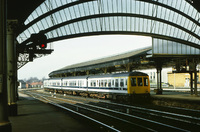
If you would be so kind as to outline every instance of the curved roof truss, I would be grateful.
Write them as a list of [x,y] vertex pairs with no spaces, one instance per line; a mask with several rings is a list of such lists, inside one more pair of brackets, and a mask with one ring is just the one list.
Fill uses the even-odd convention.
[[47,0],[39,6],[27,19],[24,24],[25,24],[24,28],[18,36],[17,39],[20,44],[26,44],[29,40],[31,34],[40,32],[42,29],[48,38],[48,42],[50,42],[77,37],[94,35],[107,34],[128,34],[150,36],[156,38],[153,41],[165,43],[173,42],[177,47],[177,48],[181,47],[189,48],[196,51],[196,53],[200,53],[199,48],[200,50],[200,22],[200,14],[191,4],[184,0]]

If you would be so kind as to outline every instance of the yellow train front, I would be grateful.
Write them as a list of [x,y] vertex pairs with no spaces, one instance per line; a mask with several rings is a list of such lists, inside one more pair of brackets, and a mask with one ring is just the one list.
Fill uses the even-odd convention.
[[147,74],[140,72],[133,72],[129,74],[128,80],[128,84],[127,91],[130,97],[131,95],[134,98],[149,98],[150,96],[150,87],[149,76]]
[[133,72],[132,74],[131,72],[128,78],[128,94],[148,94],[150,93],[150,89],[149,78],[147,74],[139,72]]

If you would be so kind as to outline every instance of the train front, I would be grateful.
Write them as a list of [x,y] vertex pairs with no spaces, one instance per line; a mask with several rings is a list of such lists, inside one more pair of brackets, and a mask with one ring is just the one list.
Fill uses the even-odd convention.
[[132,96],[139,97],[143,96],[144,97],[149,97],[150,95],[150,89],[149,76],[147,74],[139,72],[132,74],[129,75],[128,80],[128,86],[127,91],[128,89],[128,94]]

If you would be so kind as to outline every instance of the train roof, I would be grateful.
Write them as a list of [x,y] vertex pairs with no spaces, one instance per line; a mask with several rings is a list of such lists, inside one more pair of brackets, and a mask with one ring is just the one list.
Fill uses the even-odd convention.
[[141,72],[127,72],[123,73],[117,73],[111,74],[99,75],[89,76],[89,79],[94,78],[101,78],[114,77],[121,77],[128,76],[126,77],[131,76],[148,76],[148,74]]
[[71,77],[65,77],[61,79],[85,79],[89,77],[87,76],[72,76],[74,77],[70,76]]
[[97,75],[83,76],[75,76],[71,77],[57,78],[50,78],[50,80],[54,80],[69,79],[83,79],[90,78],[88,79],[97,78],[101,78],[116,77],[121,77],[136,76],[148,76],[148,74],[141,72],[125,72],[123,73],[117,73],[111,74]]
[[90,76],[72,76],[68,77],[64,77],[52,78],[46,79],[49,80],[55,80],[68,79],[85,79],[89,77]]

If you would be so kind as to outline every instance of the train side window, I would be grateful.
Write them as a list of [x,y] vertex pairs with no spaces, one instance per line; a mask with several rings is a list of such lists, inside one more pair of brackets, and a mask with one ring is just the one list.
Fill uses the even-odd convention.
[[143,86],[142,78],[137,78],[138,87],[139,86]]
[[120,87],[124,87],[124,79],[120,79]]
[[101,87],[101,80],[99,80],[99,87]]
[[103,80],[101,80],[101,87],[103,87]]
[[148,86],[149,85],[148,82],[148,78],[146,77],[144,77],[144,86]]
[[112,84],[111,84],[113,88],[114,86],[114,79],[112,79]]
[[136,78],[131,78],[131,86],[136,86]]
[[125,80],[125,84],[127,87],[127,77]]
[[90,81],[90,86],[93,86],[92,81]]
[[104,80],[104,87],[107,87],[107,80]]
[[96,82],[97,87],[99,87],[99,80],[97,80],[97,84]]
[[111,87],[111,79],[108,79],[108,87]]
[[118,79],[115,79],[115,87],[118,87]]

